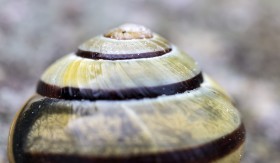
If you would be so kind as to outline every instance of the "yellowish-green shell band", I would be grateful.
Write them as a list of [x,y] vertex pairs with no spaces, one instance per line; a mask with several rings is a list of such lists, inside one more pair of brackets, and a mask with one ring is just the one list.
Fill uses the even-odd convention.
[[200,70],[195,61],[186,54],[179,50],[173,45],[172,51],[162,56],[151,58],[112,61],[108,60],[96,60],[84,58],[71,54],[59,60],[49,67],[42,76],[41,80],[46,83],[60,87],[74,87],[79,88],[102,89],[121,89],[146,86],[148,87],[169,84],[187,80],[198,74]]

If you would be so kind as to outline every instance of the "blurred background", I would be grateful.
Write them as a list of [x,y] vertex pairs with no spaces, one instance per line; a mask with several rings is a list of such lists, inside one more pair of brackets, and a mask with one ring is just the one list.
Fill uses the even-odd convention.
[[234,98],[239,109],[242,114],[247,131],[247,136],[245,153],[241,162],[246,163],[280,162],[280,70],[280,0],[232,0],[228,1],[220,0],[156,0],[152,1],[144,0],[133,1],[129,0],[116,1],[112,0],[71,0],[64,1],[50,0],[46,1],[40,0],[35,1],[21,0],[0,0],[0,163],[7,162],[6,149],[9,126],[15,114],[29,97],[34,93],[37,82],[43,71],[55,60],[77,49],[78,45],[91,37],[105,32],[111,28],[127,22],[142,24],[163,36],[184,50],[197,60],[203,70],[219,82]]

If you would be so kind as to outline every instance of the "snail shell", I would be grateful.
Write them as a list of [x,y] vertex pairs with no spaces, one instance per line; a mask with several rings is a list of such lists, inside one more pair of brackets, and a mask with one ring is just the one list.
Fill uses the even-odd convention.
[[245,131],[239,113],[223,90],[205,74],[201,70],[193,59],[163,38],[140,25],[126,24],[110,31],[106,34],[95,37],[79,46],[77,51],[58,60],[45,71],[38,84],[36,94],[28,100],[16,117],[11,128],[8,147],[9,158],[11,162],[130,162],[215,162],[239,162],[242,152],[245,136]]

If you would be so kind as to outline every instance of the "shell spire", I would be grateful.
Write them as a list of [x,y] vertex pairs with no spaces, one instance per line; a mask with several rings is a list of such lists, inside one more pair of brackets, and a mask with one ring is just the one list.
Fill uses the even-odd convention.
[[132,24],[126,24],[111,30],[103,35],[97,36],[81,44],[76,52],[69,55],[60,60],[49,68],[43,75],[37,87],[37,92],[44,96],[66,99],[85,99],[94,101],[97,100],[120,100],[131,99],[154,98],[163,95],[172,95],[185,92],[197,88],[203,82],[203,78],[199,68],[191,57],[181,51],[175,46],[171,44],[165,39],[143,26]]

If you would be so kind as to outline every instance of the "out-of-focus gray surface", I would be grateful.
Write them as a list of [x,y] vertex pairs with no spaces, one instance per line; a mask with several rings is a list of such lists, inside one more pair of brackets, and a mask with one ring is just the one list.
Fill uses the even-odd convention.
[[183,49],[196,59],[203,69],[221,84],[234,98],[243,117],[247,131],[246,150],[242,162],[246,163],[257,162],[280,162],[280,106],[280,52],[280,1],[274,0],[233,0],[229,1],[219,0],[156,0],[152,1],[144,0],[133,1],[127,0],[117,1],[113,0],[101,1],[83,0],[61,1],[53,0],[45,1],[9,0],[5,1],[0,0],[0,141],[0,162],[7,162],[6,148],[9,126],[15,114],[21,106],[33,93],[37,82],[44,69],[55,60],[75,50],[79,44],[93,36],[105,32],[111,28],[127,22],[132,22],[145,25],[166,38]]

